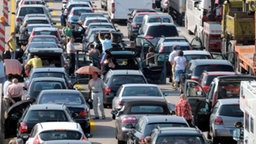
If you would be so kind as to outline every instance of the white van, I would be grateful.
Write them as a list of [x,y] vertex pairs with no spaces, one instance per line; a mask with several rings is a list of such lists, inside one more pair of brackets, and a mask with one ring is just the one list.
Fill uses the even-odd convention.
[[108,4],[107,10],[108,12],[108,16],[110,17],[111,21],[122,20],[127,20],[128,15],[132,10],[137,9],[142,9],[140,8],[147,9],[153,9],[155,6],[155,0],[108,0],[107,4]]
[[174,23],[173,19],[169,14],[159,13],[160,14],[156,14],[146,15],[144,16],[142,21],[141,30],[142,34],[144,32],[147,26],[147,24],[152,23],[172,23],[172,24]]

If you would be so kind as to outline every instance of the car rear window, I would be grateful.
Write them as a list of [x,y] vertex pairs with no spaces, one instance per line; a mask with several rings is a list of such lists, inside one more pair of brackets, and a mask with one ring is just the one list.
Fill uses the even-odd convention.
[[[39,99],[38,104],[56,103],[61,104],[67,104],[78,105],[83,104],[83,102],[79,94],[65,93],[67,94],[63,93],[60,94],[54,93],[51,94],[47,93],[43,95],[41,95],[41,99]],[[48,96],[49,95],[51,96]]]
[[157,104],[157,106],[151,105],[135,105],[131,107],[130,112],[131,113],[145,113],[143,114],[150,113],[148,114],[155,113],[164,113],[164,108],[162,106],[158,106]]
[[189,127],[186,123],[182,123],[172,122],[166,123],[168,122],[161,122],[157,123],[151,123],[147,125],[144,131],[147,132],[150,136],[150,132],[151,133],[153,129],[160,127],[162,128],[163,127]]
[[20,10],[19,16],[25,16],[27,14],[44,14],[44,11],[42,7],[22,7]]
[[175,143],[180,144],[205,144],[204,140],[203,140],[202,136],[193,135],[183,136],[182,134],[178,135],[177,134],[173,135],[169,135],[165,134],[167,135],[159,135],[156,141],[157,144],[177,144]]
[[159,93],[159,89],[155,87],[151,87],[147,86],[148,87],[140,86],[136,86],[132,87],[131,86],[124,88],[123,94],[121,95],[126,96],[157,96],[161,97],[162,96],[160,92]]
[[57,48],[58,47],[56,43],[30,43],[27,48],[27,49],[34,48]]
[[56,36],[57,35],[57,31],[47,31],[41,30],[43,31],[36,31],[35,30],[34,35],[51,35]]
[[88,20],[85,25],[87,26],[92,23],[108,23],[108,20],[100,19],[96,19],[92,20]]
[[141,24],[143,20],[144,15],[139,15],[135,17],[134,16],[134,21],[139,24]]
[[62,130],[55,129],[57,130],[51,130],[45,131],[40,133],[39,136],[43,141],[58,140],[80,140],[82,136],[82,134],[81,133],[77,131],[70,130],[60,129]]
[[243,117],[243,113],[240,109],[240,106],[237,104],[233,104],[231,105],[223,105],[221,106],[219,114],[223,116],[238,117]]
[[32,77],[32,78],[41,77],[52,77],[65,78],[65,74],[64,73],[54,72],[37,72],[33,74]]
[[31,42],[52,42],[57,43],[57,39],[52,37],[40,37],[36,38],[37,37],[33,38]]
[[33,123],[46,122],[63,121],[68,121],[68,120],[64,111],[62,110],[30,110],[27,114],[25,118],[24,117],[24,121],[25,121]]
[[170,19],[168,18],[163,18],[158,17],[154,18],[150,18],[148,21],[148,23],[156,23],[160,22],[171,23]]
[[188,61],[196,59],[211,59],[211,56],[209,55],[184,55],[187,61]]
[[[172,47],[174,46],[164,46],[163,52],[161,48],[159,51],[161,50],[161,53],[171,53],[173,49]],[[190,48],[189,44],[188,46],[177,46],[176,50],[189,50]]]
[[234,70],[232,66],[228,65],[212,64],[208,64],[210,65],[201,65],[196,67],[194,73],[194,75],[199,77],[203,72],[204,71],[229,71],[233,72]]
[[116,86],[121,86],[122,84],[135,83],[146,83],[146,82],[143,76],[139,75],[117,75],[113,76],[111,83],[111,85]]
[[92,10],[90,9],[81,9],[77,10],[74,10],[74,15],[81,16],[82,13],[92,13]]
[[162,25],[159,25],[155,26],[150,26],[148,31],[147,34],[148,35],[155,36],[153,37],[157,37],[166,36],[164,37],[178,36],[178,32],[175,26]]
[[42,20],[39,19],[35,20],[27,20],[26,23],[29,24],[49,24],[49,21],[47,20]]
[[68,8],[69,13],[70,11],[73,7],[91,7],[87,4],[72,4],[74,5],[70,5]]

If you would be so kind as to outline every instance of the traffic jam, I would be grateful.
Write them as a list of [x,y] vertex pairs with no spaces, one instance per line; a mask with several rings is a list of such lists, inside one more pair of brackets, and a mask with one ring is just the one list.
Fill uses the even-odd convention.
[[255,30],[254,1],[248,0],[125,0],[64,0],[60,1],[44,0],[10,0],[9,2],[16,10],[9,13],[15,22],[10,22],[9,37],[5,38],[5,49],[0,56],[0,78],[2,86],[2,97],[1,104],[4,141],[0,142],[4,144],[108,144],[116,143],[123,144],[256,144],[256,112],[252,110],[256,101]]

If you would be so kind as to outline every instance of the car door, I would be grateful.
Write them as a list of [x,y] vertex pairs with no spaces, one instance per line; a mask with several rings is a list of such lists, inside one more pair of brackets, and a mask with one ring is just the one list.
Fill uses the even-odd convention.
[[194,117],[194,122],[196,126],[202,130],[207,130],[209,126],[210,107],[210,106],[206,101],[206,93],[198,82],[193,80],[186,80],[184,87],[184,93],[191,106],[193,115]]
[[18,102],[13,105],[8,109],[7,118],[5,120],[5,138],[9,138],[14,137],[16,136],[17,126],[17,124],[20,119],[25,111],[32,103],[32,101],[30,100],[26,100]]

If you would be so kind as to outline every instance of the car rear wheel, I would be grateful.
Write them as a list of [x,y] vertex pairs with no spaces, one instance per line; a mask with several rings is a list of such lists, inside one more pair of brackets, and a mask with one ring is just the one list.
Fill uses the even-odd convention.
[[125,141],[122,141],[118,140],[118,144],[125,144]]

